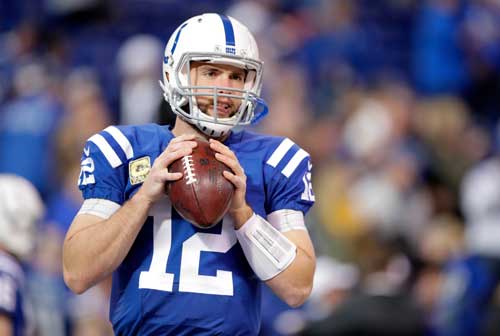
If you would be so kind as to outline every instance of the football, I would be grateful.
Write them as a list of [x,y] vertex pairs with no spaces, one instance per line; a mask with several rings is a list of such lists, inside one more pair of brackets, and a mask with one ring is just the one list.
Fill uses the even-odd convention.
[[167,183],[167,189],[168,195],[174,208],[182,217],[196,226],[202,228],[207,228],[211,227],[219,222],[225,214],[229,208],[234,190],[234,185],[223,176],[223,170],[231,171],[226,165],[215,158],[215,152],[211,149],[207,140],[201,138],[197,138],[197,147],[194,148],[192,154],[181,158],[172,163],[169,168],[169,172],[180,172],[184,175],[181,179]]

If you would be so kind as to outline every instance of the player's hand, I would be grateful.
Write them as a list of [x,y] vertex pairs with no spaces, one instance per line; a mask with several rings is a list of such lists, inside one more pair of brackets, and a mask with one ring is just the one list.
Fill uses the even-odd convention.
[[[240,165],[239,161],[233,151],[219,141],[214,139],[209,139],[211,149],[216,152],[215,156],[217,160],[221,161],[232,170],[232,172],[228,171],[223,172],[224,177],[230,181],[234,185],[235,189],[229,210],[229,214],[235,217],[237,223],[235,223],[237,229],[240,225],[240,222],[245,222],[251,216],[253,212],[246,202],[246,185],[247,177],[242,166]],[[237,219],[241,218],[241,220]]]
[[183,134],[171,140],[167,147],[165,149],[155,160],[147,177],[138,192],[138,194],[146,198],[150,202],[152,203],[160,199],[165,194],[165,183],[169,181],[176,181],[183,177],[181,172],[171,173],[168,171],[168,167],[175,161],[186,155],[190,155],[197,144],[194,140],[196,135],[192,134]]

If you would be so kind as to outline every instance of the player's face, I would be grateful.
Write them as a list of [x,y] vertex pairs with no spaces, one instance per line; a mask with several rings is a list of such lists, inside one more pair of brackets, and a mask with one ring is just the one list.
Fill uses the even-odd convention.
[[[193,62],[191,65],[191,71],[190,73],[192,84],[196,86],[216,86],[224,89],[218,90],[218,93],[237,95],[242,96],[241,92],[232,91],[229,89],[243,89],[246,75],[245,70],[231,65],[215,64],[200,62]],[[197,96],[196,101],[200,110],[209,115],[216,115],[220,118],[225,118],[230,117],[237,112],[242,100],[237,98],[224,97],[218,96],[217,101],[217,106],[214,106],[213,90],[198,89],[197,92],[206,92],[210,94],[206,96]]]

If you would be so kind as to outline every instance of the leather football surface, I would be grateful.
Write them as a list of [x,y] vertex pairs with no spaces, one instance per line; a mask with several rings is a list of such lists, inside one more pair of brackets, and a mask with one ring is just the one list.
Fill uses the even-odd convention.
[[169,197],[174,208],[184,219],[201,228],[208,228],[218,223],[228,211],[234,190],[234,185],[223,176],[223,170],[231,171],[226,165],[215,158],[215,152],[209,147],[209,142],[204,139],[197,138],[197,147],[194,148],[191,155],[185,156],[171,164],[169,168],[169,172],[181,172],[184,176],[177,181],[169,182],[167,186]]

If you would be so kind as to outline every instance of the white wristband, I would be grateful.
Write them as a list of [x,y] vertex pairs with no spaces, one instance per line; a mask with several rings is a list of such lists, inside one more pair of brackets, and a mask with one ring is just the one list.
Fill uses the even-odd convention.
[[258,277],[263,281],[271,279],[287,268],[295,258],[296,254],[296,245],[276,229],[266,220],[254,213],[250,219],[238,230],[235,231],[236,235],[248,262]]

